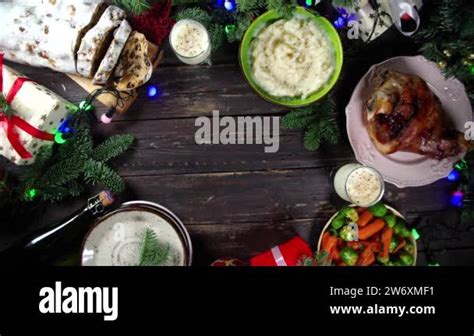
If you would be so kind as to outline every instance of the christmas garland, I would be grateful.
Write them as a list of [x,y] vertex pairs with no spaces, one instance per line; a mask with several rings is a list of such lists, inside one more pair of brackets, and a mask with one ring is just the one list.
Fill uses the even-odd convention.
[[438,65],[448,77],[455,77],[464,83],[466,90],[472,104],[474,100],[474,2],[469,0],[433,0],[431,5],[426,8],[421,28],[415,35],[415,41],[421,44],[420,50],[425,57],[437,63]]

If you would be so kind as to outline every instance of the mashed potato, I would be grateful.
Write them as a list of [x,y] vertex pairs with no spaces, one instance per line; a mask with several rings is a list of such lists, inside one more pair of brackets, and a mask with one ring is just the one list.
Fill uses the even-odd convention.
[[271,95],[281,97],[302,97],[303,99],[323,86],[329,79],[334,70],[333,50],[328,39],[325,34],[312,20],[294,17],[290,20],[280,20],[275,22],[262,30],[252,42],[250,47],[253,75],[258,85]]

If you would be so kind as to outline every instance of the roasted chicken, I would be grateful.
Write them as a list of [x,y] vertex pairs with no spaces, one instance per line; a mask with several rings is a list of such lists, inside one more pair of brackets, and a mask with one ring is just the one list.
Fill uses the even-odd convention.
[[467,150],[468,144],[463,134],[455,130],[450,121],[443,112],[440,101],[428,87],[425,81],[417,76],[405,74],[393,71],[387,71],[377,78],[376,88],[368,100],[366,112],[368,132],[377,149],[383,154],[387,155],[399,151],[418,153],[438,160],[457,155]]

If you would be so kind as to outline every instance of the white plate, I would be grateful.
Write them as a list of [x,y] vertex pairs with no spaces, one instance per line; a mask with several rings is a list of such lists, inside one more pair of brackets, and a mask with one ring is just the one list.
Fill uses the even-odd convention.
[[190,265],[192,256],[192,249],[189,235],[181,221],[169,210],[157,204],[143,201],[135,201],[122,204],[120,208],[109,213],[98,220],[85,237],[82,248],[81,256],[83,266],[137,266],[139,262],[139,256],[144,234],[147,228],[153,230],[161,244],[169,247],[169,255],[167,261],[162,265],[169,266],[183,266]]
[[463,84],[455,78],[445,78],[435,63],[428,61],[422,55],[413,57],[395,57],[371,67],[367,73],[360,81],[353,92],[350,102],[346,108],[347,130],[349,139],[357,160],[364,165],[370,166],[378,170],[386,182],[391,183],[400,188],[427,185],[447,176],[452,169],[453,164],[465,155],[464,154],[439,161],[418,154],[405,152],[398,152],[388,155],[381,154],[370,139],[364,123],[365,104],[369,96],[374,90],[371,79],[374,74],[386,70],[393,70],[418,76],[425,80],[430,88],[440,100],[444,111],[452,121],[458,131],[465,132],[465,123],[472,120],[472,108]]

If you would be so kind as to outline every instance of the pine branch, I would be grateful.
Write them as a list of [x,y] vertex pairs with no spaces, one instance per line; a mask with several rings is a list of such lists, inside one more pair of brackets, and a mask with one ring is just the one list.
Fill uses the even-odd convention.
[[[471,72],[470,66],[463,64],[466,58],[474,52],[474,46],[472,42],[474,35],[474,2],[467,0],[433,0],[431,4],[426,9],[425,18],[422,22],[420,29],[414,36],[415,40],[420,44],[420,50],[426,58],[436,62],[443,61],[448,65],[442,70],[447,77],[455,77],[464,83],[467,92],[472,104],[474,101],[474,77]],[[452,55],[447,55],[447,50]]]
[[134,135],[114,135],[95,148],[92,155],[93,159],[100,162],[107,162],[112,159],[120,155],[124,152],[131,146],[135,139]]
[[227,39],[229,43],[240,42],[252,21],[250,17],[251,14],[238,14],[236,20],[235,29],[232,31],[227,33]]
[[71,191],[68,186],[62,185],[53,185],[45,188],[42,188],[39,193],[39,198],[44,201],[55,202],[56,202],[60,201],[66,197],[72,196]]
[[282,18],[290,18],[292,15],[294,7],[297,6],[297,0],[267,0],[267,9],[270,10],[276,10]]
[[150,9],[152,7],[149,1],[147,0],[115,0],[115,3],[119,6],[130,12],[135,15],[139,15],[143,12]]
[[75,157],[79,160],[83,160],[92,154],[93,146],[93,140],[91,132],[90,120],[86,114],[80,114],[71,119],[70,126],[74,131],[71,138],[64,144],[58,147],[58,159],[63,160]]
[[224,26],[216,23],[212,24],[209,28],[209,33],[211,41],[211,47],[213,51],[219,50],[224,44],[226,39],[225,30]]
[[262,8],[262,1],[260,0],[237,0],[237,11],[241,12],[242,13],[246,13],[257,10]]
[[84,169],[84,162],[77,159],[73,157],[66,160],[61,161],[54,164],[46,170],[36,183],[36,185],[41,186],[58,186],[66,184],[79,177]]
[[472,8],[471,10],[467,10],[467,15],[468,19],[464,21],[464,22],[461,28],[461,32],[460,37],[464,39],[469,38],[471,38],[470,42],[469,42],[472,46],[472,39],[474,36],[474,11]]
[[164,264],[168,260],[170,248],[169,243],[165,248],[159,241],[155,232],[148,228],[145,231],[142,243],[140,254],[139,266],[159,266]]
[[340,136],[339,128],[335,119],[330,117],[323,117],[319,122],[320,133],[321,133],[323,139],[327,141],[328,143],[333,144],[337,144]]
[[84,191],[84,185],[79,183],[77,180],[75,180],[68,183],[67,187],[69,195],[73,197],[77,197],[81,195]]
[[208,29],[212,24],[212,17],[204,10],[200,8],[196,7],[190,7],[192,8],[187,8],[178,12],[175,16],[175,20],[178,21],[185,19],[190,19],[198,21]]
[[314,112],[311,107],[304,107],[291,111],[282,118],[282,127],[288,129],[303,129],[309,126],[310,123],[315,120]]
[[312,106],[295,109],[282,118],[282,124],[283,128],[292,129],[305,129],[304,142],[305,148],[311,151],[318,150],[322,142],[327,142],[331,144],[336,144],[340,136],[340,132],[336,120],[332,116],[336,108],[334,97],[333,98],[332,94]]
[[319,130],[319,123],[317,122],[313,122],[307,129],[305,134],[304,137],[304,145],[307,150],[311,151],[315,151],[319,149],[320,148],[322,136]]
[[84,172],[84,178],[86,182],[92,185],[98,184],[98,183],[103,185],[107,188],[114,193],[120,194],[124,192],[125,188],[125,184],[119,175],[104,163],[96,161],[91,159],[86,162]]
[[120,193],[124,191],[125,185],[121,178],[109,167],[104,163],[123,153],[130,146],[134,139],[131,135],[113,136],[105,141],[94,150],[93,139],[91,133],[89,118],[84,114],[73,115],[70,126],[75,131],[65,144],[52,146],[44,146],[39,149],[34,164],[26,168],[19,177],[20,184],[15,191],[15,198],[26,201],[33,201],[25,198],[25,192],[33,189],[37,190],[40,200],[55,202],[70,196],[79,196],[84,190],[84,186],[88,183],[93,185],[100,183],[113,192]]

